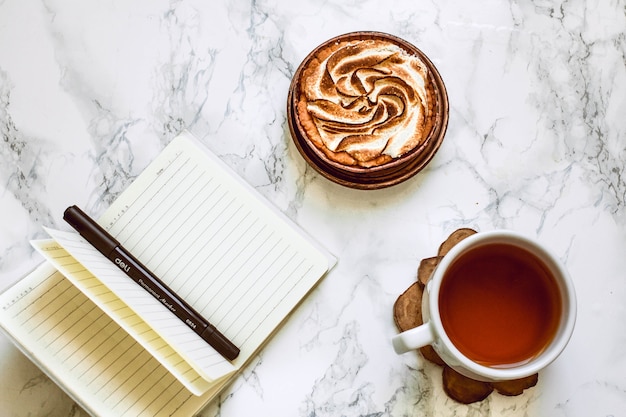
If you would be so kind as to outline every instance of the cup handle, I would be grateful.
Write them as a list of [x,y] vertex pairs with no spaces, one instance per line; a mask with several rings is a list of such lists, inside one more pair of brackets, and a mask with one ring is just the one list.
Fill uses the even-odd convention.
[[397,354],[401,354],[413,350],[432,344],[434,341],[434,334],[432,330],[432,326],[428,322],[417,327],[405,331],[393,337],[392,342],[394,349]]

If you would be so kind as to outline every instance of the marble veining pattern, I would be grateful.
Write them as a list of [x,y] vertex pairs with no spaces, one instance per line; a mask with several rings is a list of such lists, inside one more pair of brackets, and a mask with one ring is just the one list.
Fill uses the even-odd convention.
[[[201,417],[246,416],[491,416],[618,417],[626,411],[626,278],[626,174],[626,4],[625,0],[435,1],[257,0],[253,1],[141,0],[135,2],[82,0],[0,0],[0,285],[3,290],[41,261],[27,241],[44,236],[41,225],[63,227],[62,211],[74,203],[100,215],[178,131],[188,128],[252,185],[341,259],[339,263],[268,345],[221,397],[200,413]],[[579,306],[577,328],[564,354],[540,374],[538,385],[515,398],[494,394],[481,403],[465,406],[448,399],[441,389],[441,370],[415,354],[396,356],[389,342],[396,331],[390,311],[395,300],[414,280],[419,259],[434,255],[440,242],[457,227],[516,229],[540,240],[566,263],[576,287]],[[332,36],[356,30],[377,30],[401,36],[423,50],[437,66],[447,87],[450,101],[450,121],[444,144],[427,168],[409,181],[389,189],[367,192],[347,189],[329,182],[305,164],[291,141],[285,114],[287,91],[296,67],[311,49]],[[86,416],[84,412],[5,338],[0,335],[0,416]]]

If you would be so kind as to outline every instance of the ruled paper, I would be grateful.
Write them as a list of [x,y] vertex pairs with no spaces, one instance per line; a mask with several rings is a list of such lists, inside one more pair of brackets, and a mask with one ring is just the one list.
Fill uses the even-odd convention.
[[87,411],[92,415],[118,417],[129,416],[173,416],[186,417],[192,415],[208,401],[221,383],[215,385],[213,391],[201,397],[193,395],[145,349],[61,274],[46,263],[5,292],[0,295],[0,324],[9,337],[19,342],[21,349]]
[[122,245],[214,325],[242,351],[233,364],[240,367],[272,333],[334,263],[334,259],[226,167],[223,162],[197,143],[189,134],[184,133],[172,141],[160,155],[114,203],[98,222],[122,243]]
[[[209,382],[220,378],[235,370],[230,363],[223,363],[220,356],[212,349],[208,352],[224,365],[207,369],[210,374],[197,372],[188,360],[176,352],[175,345],[179,339],[174,337],[174,346],[168,339],[172,338],[172,329],[178,329],[178,319],[170,313],[163,314],[163,307],[138,286],[121,272],[108,260],[76,234],[56,231],[45,228],[56,239],[32,241],[33,247],[37,250],[74,285],[151,354],[188,389],[195,395],[201,395],[211,387]],[[142,317],[153,315],[164,318],[157,322],[162,325],[169,322],[169,327],[163,331],[167,337],[163,337],[158,330]],[[140,300],[138,311],[135,311],[128,306],[128,294],[138,294],[136,300]],[[74,251],[80,254],[77,259],[68,253],[58,242],[62,242],[66,245],[73,245]],[[107,286],[96,275],[100,277],[110,275]],[[206,342],[200,340],[200,348],[206,347]],[[92,264],[92,268],[85,267]],[[197,355],[202,352],[193,352]],[[83,247],[78,246],[82,242]]]

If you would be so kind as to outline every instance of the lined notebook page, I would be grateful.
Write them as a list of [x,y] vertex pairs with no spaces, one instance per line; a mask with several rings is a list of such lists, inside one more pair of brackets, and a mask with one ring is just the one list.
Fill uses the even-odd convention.
[[92,415],[118,417],[129,416],[172,416],[187,417],[197,412],[224,383],[217,384],[212,391],[201,397],[193,395],[150,354],[82,293],[79,289],[67,280],[49,264],[45,263],[0,296],[0,324],[17,345],[73,398]]
[[244,363],[278,326],[332,265],[333,260],[283,216],[236,176],[216,157],[210,153],[185,132],[173,140],[166,148],[115,202],[99,221],[122,245],[214,325],[242,351],[234,363],[237,367]]
[[[92,256],[97,260],[90,262],[96,265],[92,268],[85,267],[90,261],[80,263],[71,255],[57,242],[63,240],[53,233],[57,240],[40,240],[30,242],[34,247],[75,286],[138,342],[195,395],[201,395],[211,388],[208,380],[196,372],[186,359],[181,356],[173,347],[150,326],[146,322],[141,316],[128,306],[123,297],[118,296],[114,290],[133,293],[138,291],[140,296],[150,296],[116,268],[111,262],[87,244],[88,253],[96,251]],[[111,284],[105,285],[100,279],[95,277],[94,273],[99,277],[111,273],[109,269],[113,269],[112,274],[121,284],[110,289]],[[215,374],[210,380],[214,380],[233,370],[231,366],[226,369],[215,369]],[[156,311],[157,316],[161,314],[162,306],[157,303],[156,307],[152,307],[152,311]],[[166,319],[179,320],[171,314],[167,314]],[[152,299],[141,306],[149,306],[156,300]],[[149,314],[151,310],[144,309],[144,314]],[[81,238],[77,234],[71,234],[76,238]]]

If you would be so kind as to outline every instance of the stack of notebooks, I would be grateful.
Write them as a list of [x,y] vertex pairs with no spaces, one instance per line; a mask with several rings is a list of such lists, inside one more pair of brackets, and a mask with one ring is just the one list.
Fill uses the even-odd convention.
[[97,416],[189,416],[197,413],[221,391],[258,352],[294,309],[334,265],[335,259],[236,175],[187,132],[182,132],[164,150],[110,207],[98,222],[142,263],[237,346],[241,352],[234,361],[226,360],[164,306],[74,232],[46,229],[52,239],[33,241],[33,245],[47,261],[0,295],[0,327],[18,347],[90,414]]

